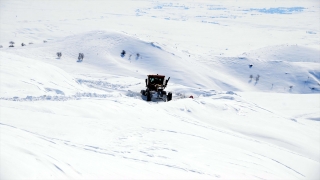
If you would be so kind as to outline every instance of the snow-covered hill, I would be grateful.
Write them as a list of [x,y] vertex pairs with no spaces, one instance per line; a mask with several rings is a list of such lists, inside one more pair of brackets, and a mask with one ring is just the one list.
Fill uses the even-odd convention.
[[[6,48],[5,52],[10,52],[31,59],[40,60],[59,67],[69,73],[76,74],[85,74],[97,72],[123,76],[129,76],[141,79],[145,78],[146,74],[163,74],[172,77],[171,82],[189,87],[219,90],[260,91],[275,92],[308,93],[319,93],[319,86],[319,51],[311,48],[284,45],[280,46],[275,46],[241,54],[235,57],[230,57],[218,56],[214,58],[197,60],[186,53],[180,52],[165,45],[152,42],[146,42],[124,34],[112,32],[97,31],[62,38],[45,44],[36,44],[28,46],[15,48]],[[79,52],[85,53],[85,60],[81,63],[76,63]],[[56,57],[56,52],[62,52],[63,57],[60,59]],[[127,51],[124,57],[119,56],[122,50]],[[3,54],[4,61],[6,56]]]
[[[319,2],[311,0],[305,2],[297,1],[254,2],[242,1],[201,2],[187,1],[104,1],[67,1],[43,2],[25,0],[21,1],[0,1],[0,62],[0,179],[307,179],[320,179],[320,143],[319,127],[320,113],[320,71],[319,22]],[[161,74],[171,77],[166,90],[173,92],[173,100],[169,102],[156,101],[146,102],[139,93],[145,86],[145,80],[147,74]],[[82,62],[77,62],[79,53],[85,54]],[[15,41],[14,47],[9,47],[8,41]],[[120,55],[122,49],[126,51],[125,57]],[[62,57],[58,58],[56,52],[62,52]]]

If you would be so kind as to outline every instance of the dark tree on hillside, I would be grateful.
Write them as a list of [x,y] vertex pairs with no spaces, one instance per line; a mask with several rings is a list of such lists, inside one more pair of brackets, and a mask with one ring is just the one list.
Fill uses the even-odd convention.
[[78,62],[82,62],[84,57],[84,54],[83,53],[79,53],[78,60]]
[[124,57],[126,53],[125,50],[122,50],[121,55],[121,57]]
[[14,44],[16,44],[12,41],[9,42],[10,46],[8,47],[14,47]]
[[59,59],[61,58],[62,54],[61,52],[57,52],[57,55]]
[[260,75],[257,75],[255,80],[257,81],[255,82],[258,82],[260,77]]

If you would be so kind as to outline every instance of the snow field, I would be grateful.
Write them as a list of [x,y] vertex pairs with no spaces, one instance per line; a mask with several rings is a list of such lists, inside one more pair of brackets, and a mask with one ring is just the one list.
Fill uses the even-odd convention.
[[[317,1],[226,1],[163,1],[159,2],[139,1],[80,1],[76,3],[69,1],[41,2],[29,0],[18,1],[1,1],[0,14],[0,68],[0,179],[220,179],[319,179],[320,157],[319,111],[320,107],[319,24],[319,5]],[[169,102],[155,101],[145,102],[139,92],[145,88],[145,80],[147,74],[161,74],[171,78],[165,91],[173,93],[173,100]],[[83,62],[77,62],[78,53],[84,53]],[[8,41],[15,41],[15,48],[8,48]],[[56,52],[62,52],[62,57],[57,59]],[[119,56],[122,50],[126,51],[125,57]],[[21,42],[28,45],[22,47]]]
[[[21,109],[20,113],[15,115],[13,108],[3,108],[2,127],[14,129],[40,140],[52,141],[52,146],[61,149],[73,147],[69,150],[53,151],[48,153],[44,150],[37,154],[47,154],[60,162],[66,162],[57,166],[65,173],[68,169],[65,163],[77,169],[72,162],[63,158],[66,152],[80,151],[86,157],[92,153],[115,157],[114,161],[118,163],[118,159],[132,159],[145,164],[155,164],[168,167],[157,171],[164,178],[167,172],[174,171],[167,177],[189,177],[179,175],[179,171],[196,172],[194,178],[205,177],[212,178],[218,177],[225,178],[236,178],[237,174],[246,178],[264,177],[275,178],[283,177],[300,178],[309,174],[309,169],[316,166],[315,160],[319,158],[316,145],[306,148],[310,141],[316,142],[317,139],[312,140],[312,131],[308,131],[310,127],[304,130],[295,122],[281,117],[271,119],[276,122],[261,124],[264,119],[257,119],[257,114],[261,116],[264,110],[249,111],[244,119],[233,109],[223,106],[219,108],[227,108],[225,113],[218,110],[211,112],[219,105],[231,100],[222,95],[221,99],[212,98],[201,98],[197,100],[185,99],[170,103],[150,104],[137,99],[127,98],[128,99],[100,101],[96,100],[80,100],[86,103],[80,103],[76,101],[67,101],[63,104],[58,102],[38,101],[27,106],[23,104],[15,105],[20,102],[5,101],[5,106]],[[90,170],[94,175],[109,176],[98,169],[87,168],[87,170],[82,169],[83,177],[90,177]],[[292,137],[292,129],[300,128],[296,136]],[[213,113],[218,114],[221,119],[216,117],[204,118]],[[32,152],[33,145],[25,145],[25,149]],[[10,142],[2,141],[4,149],[9,146]],[[142,175],[151,175],[142,170],[136,170]],[[286,128],[280,128],[278,123],[286,123]],[[101,161],[93,162],[94,167],[98,166]],[[2,136],[8,138],[10,130]],[[55,177],[64,176],[60,171]],[[23,121],[19,120],[25,116],[29,117]],[[279,128],[279,133],[275,134],[275,128]],[[269,116],[275,116],[271,113],[264,112]],[[305,152],[307,148],[315,152]],[[117,177],[126,177],[122,173]],[[77,158],[73,154],[70,159]],[[250,128],[244,123],[251,124]],[[226,95],[230,98],[235,95]],[[208,108],[203,108],[203,103]],[[95,108],[94,112],[89,109]],[[196,174],[204,175],[198,177]],[[45,126],[51,123],[50,127]],[[255,131],[260,127],[259,132]],[[297,142],[298,138],[302,142]]]

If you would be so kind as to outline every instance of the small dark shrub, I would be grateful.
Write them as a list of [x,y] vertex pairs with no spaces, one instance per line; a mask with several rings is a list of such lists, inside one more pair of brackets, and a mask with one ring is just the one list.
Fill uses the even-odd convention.
[[138,60],[140,56],[140,54],[138,52],[136,55],[136,60]]
[[61,52],[57,52],[58,59],[59,58],[61,58],[62,54]]
[[260,75],[257,75],[255,80],[257,81],[255,82],[258,82],[260,77]]
[[79,53],[78,60],[78,62],[82,62],[84,57],[84,54],[83,53]]
[[14,44],[16,44],[12,41],[9,42],[10,46],[8,47],[14,47]]
[[122,50],[121,55],[121,57],[124,57],[126,53],[126,51],[124,50]]

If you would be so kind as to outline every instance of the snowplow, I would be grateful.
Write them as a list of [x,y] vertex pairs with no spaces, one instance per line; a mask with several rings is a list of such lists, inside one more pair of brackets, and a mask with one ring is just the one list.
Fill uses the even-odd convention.
[[156,99],[158,99],[166,101],[171,101],[172,99],[172,93],[170,92],[167,93],[164,89],[167,87],[168,81],[170,80],[170,76],[167,80],[164,75],[160,75],[156,74],[158,75],[148,75],[147,78],[146,80],[145,78],[146,90],[141,90],[141,94],[147,102],[148,101],[152,101],[152,99],[158,100]]

